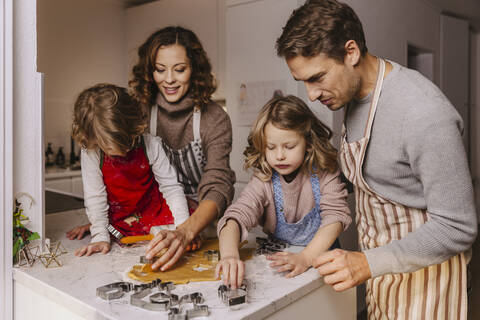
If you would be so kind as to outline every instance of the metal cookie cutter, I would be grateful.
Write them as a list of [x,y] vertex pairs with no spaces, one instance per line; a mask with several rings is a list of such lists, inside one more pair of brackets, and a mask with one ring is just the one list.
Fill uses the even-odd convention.
[[160,258],[157,256],[155,256],[151,259],[147,259],[146,256],[140,256],[140,258],[139,262],[142,264],[152,264]]
[[115,282],[117,283],[113,283],[99,287],[96,290],[96,295],[102,299],[107,300],[107,301],[116,299],[121,298],[124,294],[124,293],[132,290],[133,289],[133,285],[131,283],[127,282]]
[[[178,305],[179,301],[178,295],[170,294],[170,290],[173,290],[175,286],[172,282],[168,282],[162,283],[160,279],[158,279],[147,284],[143,284],[134,286],[135,293],[131,296],[130,300],[130,304],[145,309],[155,311],[165,311],[169,310],[171,306]],[[166,291],[166,293],[162,292],[158,292],[154,294],[150,295],[155,287],[156,288],[162,291]],[[143,299],[149,295],[149,302]]]
[[258,237],[256,237],[256,241],[258,245],[263,245],[272,246],[281,249],[283,249],[289,246],[288,243],[282,240],[276,238],[272,236],[268,236],[268,238]]
[[161,285],[161,281],[160,279],[156,279],[149,283],[136,285],[133,285],[133,291],[135,292],[139,292],[147,289],[151,289],[157,287]]
[[175,289],[175,287],[174,283],[169,281],[170,282],[163,282],[158,284],[158,289],[167,292],[167,294],[170,294],[170,291],[174,289]]
[[244,284],[238,288],[233,290],[228,286],[224,285],[220,285],[218,289],[218,294],[219,298],[223,301],[223,303],[230,307],[235,306],[237,306],[246,303],[247,289],[246,285]]
[[165,299],[169,299],[169,304],[167,310],[170,306],[174,306],[179,304],[179,299],[178,295],[174,294],[171,294],[171,290],[175,289],[175,285],[171,282],[164,282],[157,285],[158,289],[162,291],[165,291],[166,293],[161,292],[150,296],[150,301],[153,303],[164,303],[165,305]]
[[157,311],[158,310],[167,311],[171,308],[170,307],[178,304],[178,297],[179,296],[166,294],[162,292],[161,292],[153,294],[149,298],[151,304],[155,305]]
[[170,312],[168,314],[168,319],[171,320],[187,320],[187,314],[177,307],[172,307],[174,308],[170,308]]
[[142,299],[148,296],[152,291],[151,287],[146,289],[142,290],[135,293],[130,296],[130,304],[147,310],[156,311],[164,311],[166,310],[164,304],[158,303],[154,303],[148,302]]
[[287,247],[288,247],[288,243],[270,236],[269,235],[269,238],[256,237],[257,247],[255,253],[258,255],[275,253],[276,252],[280,252]]
[[170,295],[163,293],[157,293],[151,296],[150,297],[150,302],[144,300],[144,298],[152,293],[152,288],[161,288],[161,281],[162,280],[158,279],[146,284],[134,285],[133,288],[134,293],[130,297],[130,304],[147,310],[156,311],[166,311],[171,306],[172,302]]
[[180,300],[179,303],[180,304],[189,303],[193,303],[195,307],[195,305],[196,305],[204,302],[204,298],[202,293],[198,292],[195,292],[195,293],[183,295]]
[[220,260],[220,254],[218,250],[207,250],[205,251],[204,252],[204,258],[208,260],[208,261],[217,262]]
[[206,317],[210,315],[209,309],[207,305],[198,305],[194,304],[193,309],[188,309],[186,312],[188,320],[189,319],[195,318],[198,317]]

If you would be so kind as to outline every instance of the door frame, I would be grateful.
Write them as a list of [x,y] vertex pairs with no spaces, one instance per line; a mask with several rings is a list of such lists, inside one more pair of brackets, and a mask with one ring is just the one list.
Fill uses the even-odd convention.
[[2,275],[0,279],[0,318],[5,319],[13,319],[13,305],[12,246],[13,181],[13,0],[4,0],[2,5],[0,5],[0,28],[0,57],[1,61],[0,78],[0,128],[0,170],[0,203],[2,208],[3,214],[0,220],[0,231],[3,238],[0,247],[0,274]]

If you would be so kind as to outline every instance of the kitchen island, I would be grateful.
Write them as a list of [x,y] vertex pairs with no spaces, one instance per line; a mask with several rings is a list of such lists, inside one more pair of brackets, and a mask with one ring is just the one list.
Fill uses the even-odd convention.
[[[115,244],[107,255],[95,254],[89,257],[75,257],[73,251],[91,240],[89,236],[81,240],[68,240],[65,236],[65,232],[74,226],[88,222],[83,209],[46,215],[46,236],[53,241],[60,241],[67,252],[57,258],[63,265],[59,267],[46,268],[38,261],[31,267],[14,267],[14,316],[16,320],[31,319],[138,319],[146,320],[153,319],[168,319],[168,313],[164,311],[148,311],[129,304],[131,293],[126,293],[121,299],[106,301],[96,297],[96,288],[110,283],[127,280],[125,273],[134,265],[138,263],[140,255],[144,255],[145,246],[123,248]],[[199,282],[176,286],[172,292],[180,296],[201,291],[210,310],[209,319],[329,319],[356,319],[356,294],[354,288],[341,293],[336,292],[323,282],[313,268],[303,274],[292,279],[287,279],[272,270],[264,256],[256,256],[246,263],[246,281],[249,287],[247,299],[248,303],[237,310],[231,310],[223,304],[217,294],[217,290],[222,281]],[[255,245],[255,231],[249,235],[249,246]],[[297,250],[300,248],[292,247],[288,250]]]

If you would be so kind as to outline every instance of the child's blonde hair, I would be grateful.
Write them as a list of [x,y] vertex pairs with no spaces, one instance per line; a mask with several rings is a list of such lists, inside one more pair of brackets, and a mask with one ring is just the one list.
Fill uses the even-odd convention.
[[147,128],[147,119],[146,115],[138,104],[128,93],[126,89],[109,84],[98,84],[81,92],[76,101],[74,107],[74,118],[72,128],[72,137],[83,147],[87,149],[92,149],[99,148],[108,154],[112,151],[122,154],[125,154],[135,146],[137,139]]
[[252,168],[257,169],[265,175],[265,180],[271,179],[272,174],[272,170],[265,157],[265,126],[269,123],[280,129],[289,130],[293,130],[306,139],[306,152],[303,164],[301,170],[308,173],[316,173],[320,170],[325,170],[329,172],[334,172],[337,168],[337,151],[329,141],[332,135],[331,130],[318,119],[304,102],[299,98],[292,95],[284,97],[273,98],[262,108],[253,126],[248,138],[248,145],[243,153],[246,157],[244,165],[245,169]]

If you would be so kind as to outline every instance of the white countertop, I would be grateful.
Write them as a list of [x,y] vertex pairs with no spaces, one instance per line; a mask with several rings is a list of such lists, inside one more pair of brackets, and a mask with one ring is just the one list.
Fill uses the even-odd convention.
[[[88,222],[83,209],[46,215],[46,235],[53,241],[60,240],[68,253],[58,257],[64,266],[46,269],[39,261],[31,268],[14,268],[14,279],[38,293],[60,304],[81,316],[88,319],[125,319],[142,318],[142,320],[168,318],[167,312],[149,311],[129,305],[130,292],[120,299],[109,302],[96,297],[96,288],[111,283],[125,280],[125,272],[139,261],[139,256],[144,254],[145,247],[122,248],[115,244],[107,255],[95,254],[89,257],[77,257],[73,255],[74,250],[90,241],[89,236],[81,240],[68,240],[65,236],[65,231],[74,226]],[[292,279],[287,279],[272,270],[264,256],[257,256],[246,262],[246,278],[249,285],[248,303],[238,310],[230,310],[218,299],[217,292],[220,281],[191,283],[177,286],[172,292],[179,295],[196,292],[202,293],[211,312],[209,319],[262,319],[325,284],[313,268],[303,274]],[[254,234],[249,236],[249,245],[255,245]]]
[[55,179],[71,177],[81,177],[81,171],[80,169],[76,170],[72,170],[69,168],[62,168],[57,166],[53,166],[51,167],[47,167],[45,170],[45,179]]

